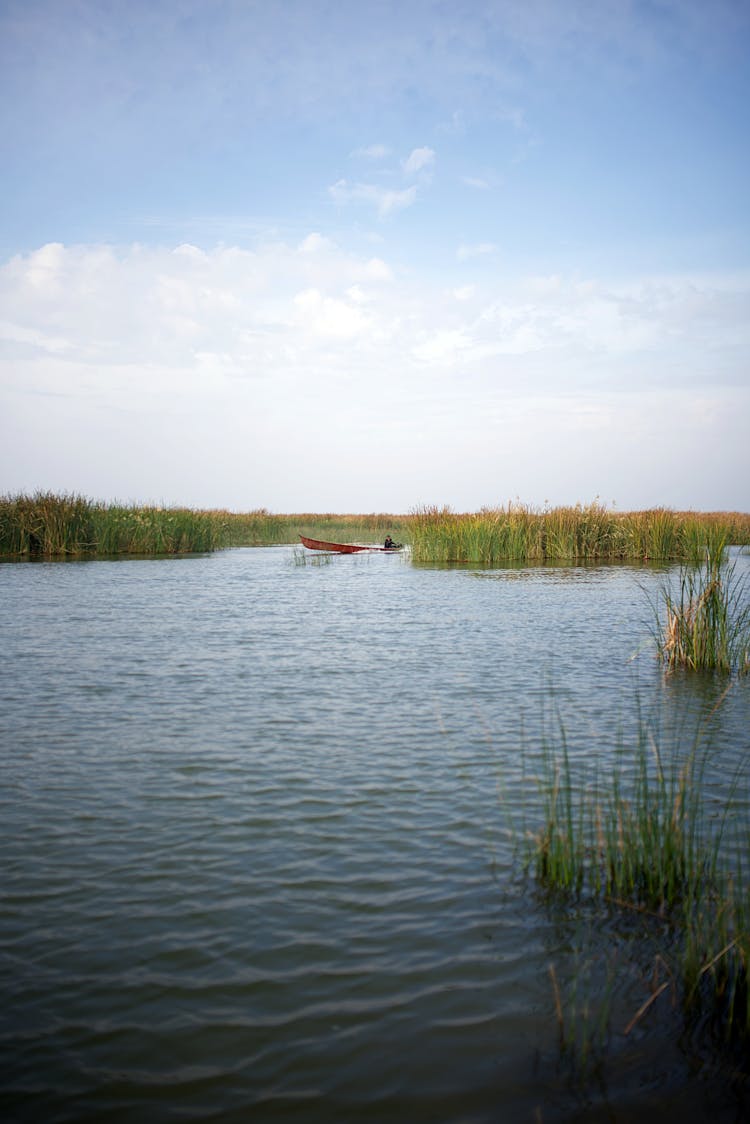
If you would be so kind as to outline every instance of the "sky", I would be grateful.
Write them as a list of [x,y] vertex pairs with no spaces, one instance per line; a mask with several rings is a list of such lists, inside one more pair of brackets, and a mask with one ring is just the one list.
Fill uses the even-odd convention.
[[279,512],[407,512],[432,503],[465,512],[517,502],[536,507],[594,502],[622,509],[750,510],[750,7],[744,0],[221,0],[0,0],[0,493],[73,492],[101,500]]

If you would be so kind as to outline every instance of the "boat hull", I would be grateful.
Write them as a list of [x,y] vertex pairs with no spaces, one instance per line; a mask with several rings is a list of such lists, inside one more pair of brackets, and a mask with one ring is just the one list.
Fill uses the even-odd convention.
[[344,544],[312,539],[300,534],[299,537],[303,545],[311,550],[331,552],[346,554],[351,554],[363,552],[372,552],[395,553],[399,552],[400,547],[389,548],[367,545]]

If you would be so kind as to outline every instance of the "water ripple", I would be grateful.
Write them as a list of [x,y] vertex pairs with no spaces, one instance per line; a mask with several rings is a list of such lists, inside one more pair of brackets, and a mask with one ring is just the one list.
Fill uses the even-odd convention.
[[[490,572],[423,570],[374,557],[361,566],[342,558],[325,567],[291,567],[287,551],[268,549],[181,560],[2,567],[0,610],[5,660],[0,689],[2,839],[0,843],[0,1071],[8,1121],[205,1119],[455,1121],[533,1120],[542,1102],[544,1123],[569,1118],[573,1103],[559,1087],[548,963],[572,949],[571,931],[520,882],[506,813],[527,804],[532,819],[545,703],[551,690],[568,729],[571,757],[585,769],[608,760],[617,739],[612,714],[633,720],[626,703],[635,682],[647,707],[664,689],[653,662],[629,662],[643,638],[642,574],[611,568]],[[733,762],[747,732],[747,698],[730,700],[717,737]],[[675,714],[706,703],[675,687],[669,702]]]

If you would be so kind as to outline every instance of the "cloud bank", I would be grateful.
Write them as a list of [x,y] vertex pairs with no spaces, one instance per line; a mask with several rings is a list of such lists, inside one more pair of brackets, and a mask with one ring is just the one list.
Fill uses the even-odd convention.
[[[530,502],[550,499],[550,476],[558,482],[560,502],[590,498],[598,478],[596,457],[619,461],[620,506],[706,504],[664,473],[664,465],[678,465],[680,443],[721,447],[728,488],[745,455],[737,421],[749,407],[745,360],[750,344],[750,279],[749,275],[652,277],[625,282],[545,276],[444,287],[379,258],[358,256],[313,231],[295,245],[269,240],[249,249],[218,247],[208,251],[188,244],[167,248],[46,245],[9,261],[0,269],[0,377],[4,412],[18,424],[4,444],[2,470],[9,487],[61,485],[96,494],[133,494],[172,501],[295,509],[379,507],[388,495],[403,509],[431,500],[467,507],[510,499],[522,471],[544,495],[518,488]],[[310,495],[303,469],[311,448],[324,445],[340,466],[324,470]],[[381,444],[388,457],[379,480],[372,480],[371,466]],[[97,477],[85,469],[96,449],[109,468]],[[35,425],[41,439],[30,464],[26,436]],[[211,485],[201,481],[203,457],[212,461]],[[533,470],[533,460],[553,457],[556,467]]]

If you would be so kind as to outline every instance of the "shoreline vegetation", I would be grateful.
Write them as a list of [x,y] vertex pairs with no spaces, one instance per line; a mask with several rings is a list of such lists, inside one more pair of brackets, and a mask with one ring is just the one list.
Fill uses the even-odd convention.
[[298,543],[298,533],[329,540],[368,538],[381,539],[389,532],[405,537],[410,517],[381,514],[362,515],[304,514],[276,515],[263,508],[240,514],[221,509],[205,510],[175,507],[113,503],[92,500],[79,495],[36,492],[32,495],[0,496],[0,556],[21,558],[108,557],[119,555],[161,555],[210,552],[230,547]]
[[707,551],[714,555],[719,545],[747,545],[750,541],[750,514],[723,512],[706,513],[677,512],[662,507],[639,511],[618,513],[594,500],[592,504],[538,509],[518,503],[495,509],[485,508],[474,514],[455,514],[447,508],[422,508],[413,515],[411,527],[412,557],[417,562],[465,562],[491,565],[502,562],[543,564],[547,562],[579,563],[628,561],[701,563]]
[[299,533],[329,541],[378,540],[390,532],[410,546],[413,560],[420,563],[519,564],[614,562],[681,562],[698,565],[721,545],[750,544],[750,513],[714,512],[678,512],[665,508],[619,513],[599,503],[540,509],[518,503],[467,513],[454,513],[449,507],[423,506],[408,514],[348,514],[314,513],[273,514],[265,508],[242,512],[99,502],[79,495],[38,492],[32,495],[0,496],[0,557],[101,557],[134,554],[150,555],[207,552],[234,546],[296,544]]

